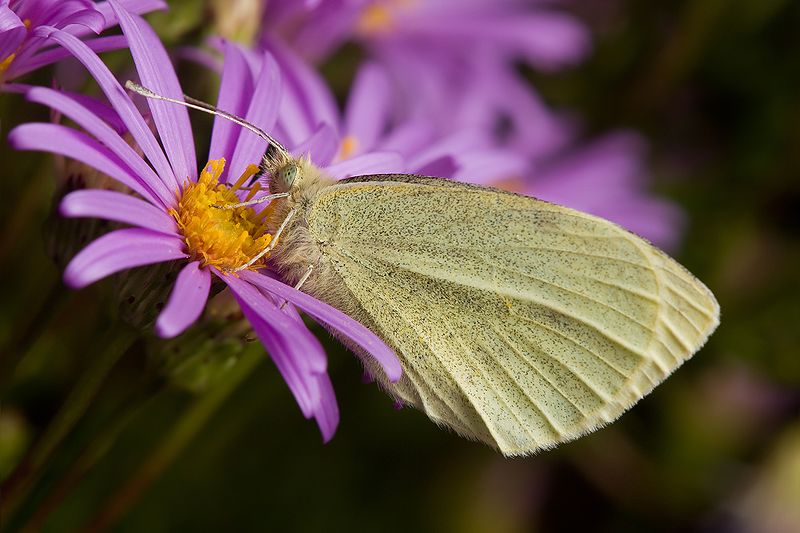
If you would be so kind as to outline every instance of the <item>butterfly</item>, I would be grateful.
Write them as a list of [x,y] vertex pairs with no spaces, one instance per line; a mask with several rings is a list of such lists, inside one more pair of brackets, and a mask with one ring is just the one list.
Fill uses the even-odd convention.
[[[431,177],[402,174],[369,175],[336,181],[305,157],[296,158],[267,133],[233,115],[187,97],[186,102],[166,98],[130,82],[127,86],[143,95],[209,111],[238,123],[270,142],[260,167],[269,184],[270,208],[269,229],[273,239],[256,260],[263,257],[282,280],[352,316],[382,338],[396,353],[403,367],[403,378],[392,383],[377,365],[367,369],[390,395],[425,412],[433,421],[500,450],[504,455],[525,455],[569,441],[615,420],[701,348],[719,323],[719,306],[710,290],[679,263],[643,239],[607,220],[515,193]],[[340,338],[353,352],[362,350],[345,338]]]

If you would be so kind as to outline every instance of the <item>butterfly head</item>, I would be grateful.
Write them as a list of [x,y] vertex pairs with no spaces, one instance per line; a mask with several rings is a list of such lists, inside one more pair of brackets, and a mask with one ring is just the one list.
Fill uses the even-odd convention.
[[278,193],[291,192],[293,188],[298,181],[298,177],[300,173],[299,165],[299,161],[293,157],[286,151],[277,147],[273,144],[270,144],[263,156],[261,161],[259,174],[267,177],[270,193]]
[[271,194],[290,193],[293,197],[299,191],[306,189],[313,184],[320,181],[322,175],[320,170],[311,161],[309,156],[305,155],[297,158],[284,151],[273,150],[268,148],[262,160],[260,168],[260,174],[266,176]]

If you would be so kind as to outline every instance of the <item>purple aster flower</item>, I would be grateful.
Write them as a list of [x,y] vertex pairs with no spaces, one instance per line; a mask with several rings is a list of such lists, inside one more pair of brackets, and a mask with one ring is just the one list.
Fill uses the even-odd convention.
[[[0,0],[0,89],[6,81],[12,80],[39,68],[53,63],[67,56],[67,52],[37,34],[38,27],[50,27],[60,29],[78,38],[84,39],[88,47],[97,52],[118,49],[127,46],[124,36],[112,36],[96,38],[86,38],[91,32],[98,33],[117,24],[117,19],[108,2],[95,3],[89,0]],[[129,11],[140,14],[167,7],[162,0],[123,0],[122,4]]]
[[[64,276],[70,287],[83,287],[111,274],[137,266],[175,260],[184,264],[166,305],[156,321],[156,333],[166,337],[180,334],[202,314],[214,278],[228,287],[286,381],[305,416],[315,418],[326,441],[331,438],[338,423],[338,408],[326,369],[327,359],[320,344],[304,325],[292,303],[319,322],[351,340],[375,359],[392,381],[400,378],[400,363],[390,349],[373,333],[336,309],[278,281],[264,270],[242,270],[235,275],[227,273],[256,255],[272,239],[265,229],[265,212],[246,207],[219,210],[213,206],[235,204],[260,192],[256,188],[244,192],[241,185],[258,170],[252,163],[258,162],[265,148],[263,140],[253,135],[240,135],[240,127],[218,118],[214,124],[208,163],[197,173],[193,135],[185,107],[158,101],[148,101],[157,138],[132,100],[89,46],[68,31],[42,26],[35,35],[58,44],[83,63],[97,82],[118,117],[144,155],[140,156],[106,120],[95,103],[47,88],[31,88],[27,93],[28,99],[48,106],[75,122],[83,131],[56,124],[35,123],[18,126],[8,137],[15,148],[58,153],[86,163],[130,188],[137,195],[105,190],[81,190],[66,195],[60,209],[65,216],[103,218],[132,226],[111,232],[89,244],[68,264]],[[218,103],[221,107],[243,115],[251,122],[268,130],[275,124],[282,95],[280,71],[276,62],[266,54],[250,86],[239,85],[249,67],[245,58],[232,47],[225,63]],[[183,93],[162,43],[143,19],[126,11],[117,0],[109,1],[128,42],[141,82],[168,97],[181,98]]]

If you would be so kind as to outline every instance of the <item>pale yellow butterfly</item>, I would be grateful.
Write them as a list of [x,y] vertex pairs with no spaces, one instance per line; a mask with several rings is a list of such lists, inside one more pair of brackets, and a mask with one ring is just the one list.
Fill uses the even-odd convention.
[[[364,176],[335,181],[304,158],[294,158],[269,135],[241,119],[192,99],[182,102],[166,98],[129,82],[128,87],[142,94],[219,114],[253,131],[271,143],[260,166],[268,178],[275,207],[271,216],[268,263],[285,281],[349,314],[375,332],[396,351],[405,373],[399,382],[391,383],[377,366],[369,369],[388,392],[405,403],[418,407],[436,422],[499,449],[505,455],[525,455],[572,440],[616,419],[696,352],[719,324],[719,307],[711,291],[682,266],[643,239],[606,220],[526,196],[441,179],[401,174]],[[354,352],[360,348],[341,338]]]

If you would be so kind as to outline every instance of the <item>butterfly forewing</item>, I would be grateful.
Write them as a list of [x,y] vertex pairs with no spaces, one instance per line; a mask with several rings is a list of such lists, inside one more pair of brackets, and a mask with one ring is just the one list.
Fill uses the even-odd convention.
[[470,437],[492,444],[508,455],[525,454],[572,439],[616,418],[701,347],[718,322],[718,306],[709,290],[680,265],[642,239],[605,220],[528,197],[432,178],[390,175],[352,178],[325,188],[318,194],[307,215],[308,230],[325,245],[324,258],[338,274],[346,290],[334,291],[331,303],[351,312],[393,346],[404,365],[404,378],[398,383],[383,383],[392,394],[424,410],[432,419]]

